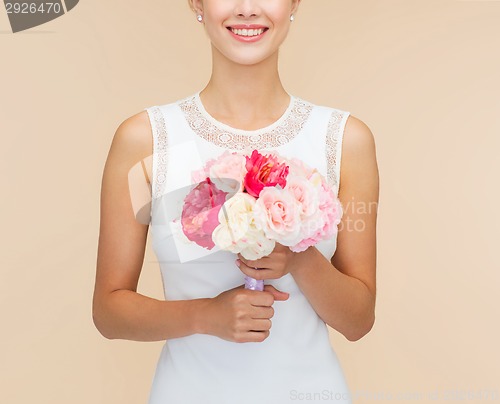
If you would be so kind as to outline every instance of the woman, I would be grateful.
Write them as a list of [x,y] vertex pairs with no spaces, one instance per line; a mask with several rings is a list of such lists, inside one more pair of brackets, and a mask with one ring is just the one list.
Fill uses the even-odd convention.
[[[281,83],[278,70],[278,49],[285,39],[301,0],[189,0],[190,6],[211,40],[214,70],[204,90],[176,102],[148,108],[124,121],[116,131],[103,174],[101,202],[101,221],[93,313],[95,325],[106,338],[142,341],[165,341],[151,388],[149,403],[286,403],[298,400],[352,402],[349,390],[337,357],[329,342],[327,324],[351,341],[359,340],[372,329],[375,316],[376,221],[379,186],[374,139],[370,129],[347,111],[316,105],[287,93]],[[253,149],[295,157],[316,168],[326,177],[342,203],[344,212],[337,236],[296,254],[279,243],[268,256],[254,261],[222,250],[198,257],[178,239],[171,219],[178,214],[179,189],[186,185],[192,168],[227,151]],[[166,300],[153,299],[136,292],[150,223],[154,249],[160,264]],[[264,291],[244,289],[241,282],[245,275],[266,281]],[[152,208],[144,203],[148,186],[152,196]],[[150,184],[145,187],[143,171]]]

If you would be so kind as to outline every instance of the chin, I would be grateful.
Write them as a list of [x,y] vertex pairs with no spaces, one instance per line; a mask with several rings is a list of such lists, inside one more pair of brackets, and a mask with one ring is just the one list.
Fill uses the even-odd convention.
[[233,55],[226,54],[225,57],[229,60],[236,64],[245,65],[249,66],[258,64],[263,62],[273,56],[273,54],[257,55],[248,55],[250,54],[242,55],[237,55],[231,54]]
[[236,64],[248,66],[256,65],[264,61],[266,59],[230,59]]

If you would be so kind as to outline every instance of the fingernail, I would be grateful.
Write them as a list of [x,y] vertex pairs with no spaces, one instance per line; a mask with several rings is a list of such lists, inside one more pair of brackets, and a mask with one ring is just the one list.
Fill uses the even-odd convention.
[[241,262],[238,258],[237,260],[236,258],[235,263],[238,267],[239,266]]

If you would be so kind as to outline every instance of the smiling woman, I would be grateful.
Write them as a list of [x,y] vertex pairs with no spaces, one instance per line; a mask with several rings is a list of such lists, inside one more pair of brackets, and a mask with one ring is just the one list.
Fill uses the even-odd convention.
[[[278,71],[278,53],[300,4],[300,0],[190,0],[189,4],[210,39],[212,51],[212,75],[204,89],[171,103],[151,106],[124,121],[116,131],[103,175],[101,206],[101,223],[93,313],[96,326],[106,338],[142,341],[165,341],[151,386],[149,404],[220,403],[291,403],[302,397],[334,397],[336,402],[351,403],[351,396],[341,365],[330,342],[327,324],[353,342],[368,334],[375,321],[375,242],[378,193],[378,173],[373,136],[366,125],[345,110],[315,104],[289,93],[283,88]],[[322,240],[299,253],[277,242],[262,259],[249,260],[238,253],[214,248],[214,234],[206,223],[216,220],[214,201],[225,204],[229,234],[244,225],[253,226],[251,205],[237,202],[254,200],[236,182],[231,189],[213,188],[221,179],[247,171],[255,153],[281,155],[305,173],[308,166],[326,180],[321,184],[345,206],[354,201],[371,209],[345,209],[338,231],[323,221],[316,221],[308,240]],[[165,300],[153,299],[136,293],[149,229],[162,276]],[[291,222],[285,212],[307,210],[333,217],[337,206],[319,197],[317,203],[298,194],[272,211],[273,220]],[[263,291],[243,288],[243,276],[264,281]],[[295,179],[296,189],[313,189],[318,183],[311,174],[299,188],[301,177]],[[273,194],[280,201],[279,190],[287,186],[288,167],[283,166],[281,181]],[[276,185],[265,181],[273,167],[263,166],[259,184],[264,188]],[[234,232],[228,242],[234,247],[237,241]],[[238,243],[248,244],[250,239],[240,236]],[[351,222],[364,224],[352,230]],[[322,239],[324,233],[335,236]],[[149,190],[151,203],[146,205]]]

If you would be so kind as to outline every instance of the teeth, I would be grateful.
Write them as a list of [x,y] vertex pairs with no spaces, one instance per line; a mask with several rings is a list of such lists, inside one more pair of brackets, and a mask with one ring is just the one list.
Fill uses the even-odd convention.
[[235,29],[231,28],[231,31],[235,34],[241,36],[249,37],[254,36],[261,35],[264,31],[265,30],[261,28],[259,29]]

